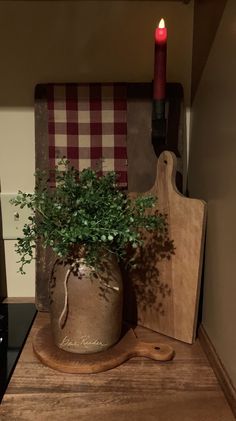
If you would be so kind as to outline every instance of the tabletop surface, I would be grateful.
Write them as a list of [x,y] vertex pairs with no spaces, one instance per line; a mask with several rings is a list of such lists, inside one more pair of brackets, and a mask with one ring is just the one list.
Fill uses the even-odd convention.
[[43,421],[49,420],[51,416],[56,421],[73,421],[77,420],[84,421],[155,421],[230,421],[235,419],[230,409],[213,371],[204,353],[198,340],[194,345],[188,345],[141,327],[135,329],[136,334],[140,340],[167,343],[174,347],[176,354],[173,361],[165,362],[159,362],[140,357],[134,358],[111,370],[96,374],[66,374],[58,372],[43,365],[34,354],[32,348],[32,339],[36,332],[49,321],[49,314],[41,312],[37,315],[0,407],[0,419],[10,421]]

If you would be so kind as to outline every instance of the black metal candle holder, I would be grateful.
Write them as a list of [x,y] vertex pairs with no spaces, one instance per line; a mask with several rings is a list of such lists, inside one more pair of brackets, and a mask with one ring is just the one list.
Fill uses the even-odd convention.
[[[177,83],[168,83],[166,86],[166,100],[154,101],[153,100],[152,122],[152,142],[155,153],[157,157],[165,150],[173,152],[177,157],[181,157],[181,155],[178,147],[179,139],[179,132],[181,113],[181,109],[183,101],[183,88],[181,84]],[[179,190],[182,191],[183,180],[182,179],[182,175],[177,170],[176,179],[176,184]]]
[[156,101],[153,102],[152,125],[152,141],[155,152],[158,157],[163,150],[167,150],[171,151],[175,153],[177,157],[180,157],[180,153],[178,149],[178,144],[179,128],[181,112],[181,107],[183,100],[183,88],[181,84],[177,83],[168,83],[166,86],[166,100]]
[[[163,150],[165,149],[166,141],[166,128],[167,130],[165,111],[165,100],[154,100],[153,102],[152,115],[152,141],[154,146],[157,145],[159,150]],[[158,154],[160,153],[157,150]]]

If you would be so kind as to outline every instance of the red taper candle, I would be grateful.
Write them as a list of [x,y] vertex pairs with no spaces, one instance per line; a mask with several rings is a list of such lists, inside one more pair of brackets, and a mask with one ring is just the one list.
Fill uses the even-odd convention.
[[153,93],[153,97],[154,101],[157,100],[165,100],[166,84],[166,69],[167,47],[167,28],[165,27],[165,23],[164,19],[161,19],[158,26],[155,31],[155,46],[154,69],[154,76]]

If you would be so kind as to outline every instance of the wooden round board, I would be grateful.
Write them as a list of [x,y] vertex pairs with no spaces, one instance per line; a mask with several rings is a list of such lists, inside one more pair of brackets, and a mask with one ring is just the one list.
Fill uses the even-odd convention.
[[150,358],[157,361],[166,361],[171,360],[174,356],[174,352],[173,348],[165,344],[153,343],[139,341],[135,335],[133,329],[129,328],[117,344],[105,351],[92,354],[78,354],[65,351],[62,350],[55,345],[52,337],[50,325],[46,325],[37,332],[33,339],[33,349],[36,355],[42,363],[56,370],[67,373],[72,373],[76,374],[81,373],[96,373],[108,370],[118,366],[130,358],[140,356]]

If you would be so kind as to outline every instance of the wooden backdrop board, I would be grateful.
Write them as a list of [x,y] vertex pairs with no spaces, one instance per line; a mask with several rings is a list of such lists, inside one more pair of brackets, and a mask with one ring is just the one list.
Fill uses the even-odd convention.
[[156,180],[154,186],[146,193],[155,195],[158,199],[155,210],[160,212],[167,217],[167,231],[161,235],[157,233],[146,235],[143,247],[136,252],[137,268],[126,273],[126,292],[125,315],[126,319],[187,343],[191,343],[195,340],[199,295],[206,213],[206,206],[203,201],[185,197],[177,191],[175,184],[176,158],[173,153],[165,151],[160,156],[158,160]]
[[[152,83],[127,83],[127,143],[128,165],[128,187],[130,191],[144,192],[151,188],[156,178],[156,170],[157,158],[152,143]],[[167,136],[167,143],[166,147],[172,150],[178,150],[178,170],[185,179],[185,163],[186,155],[185,150],[184,123],[183,112],[180,116],[180,110],[175,114],[174,109],[176,106],[177,96],[182,102],[182,86],[177,83],[167,83],[167,97],[170,104],[171,100],[173,105],[166,108],[170,110],[171,118],[168,123]],[[36,86],[35,95],[35,146],[36,168],[45,169],[49,168],[48,141],[48,131],[47,84],[40,84]],[[54,260],[54,257],[50,250],[45,250],[37,243],[36,274],[36,305],[38,310],[43,311],[48,311],[49,306],[48,293],[48,281]]]

